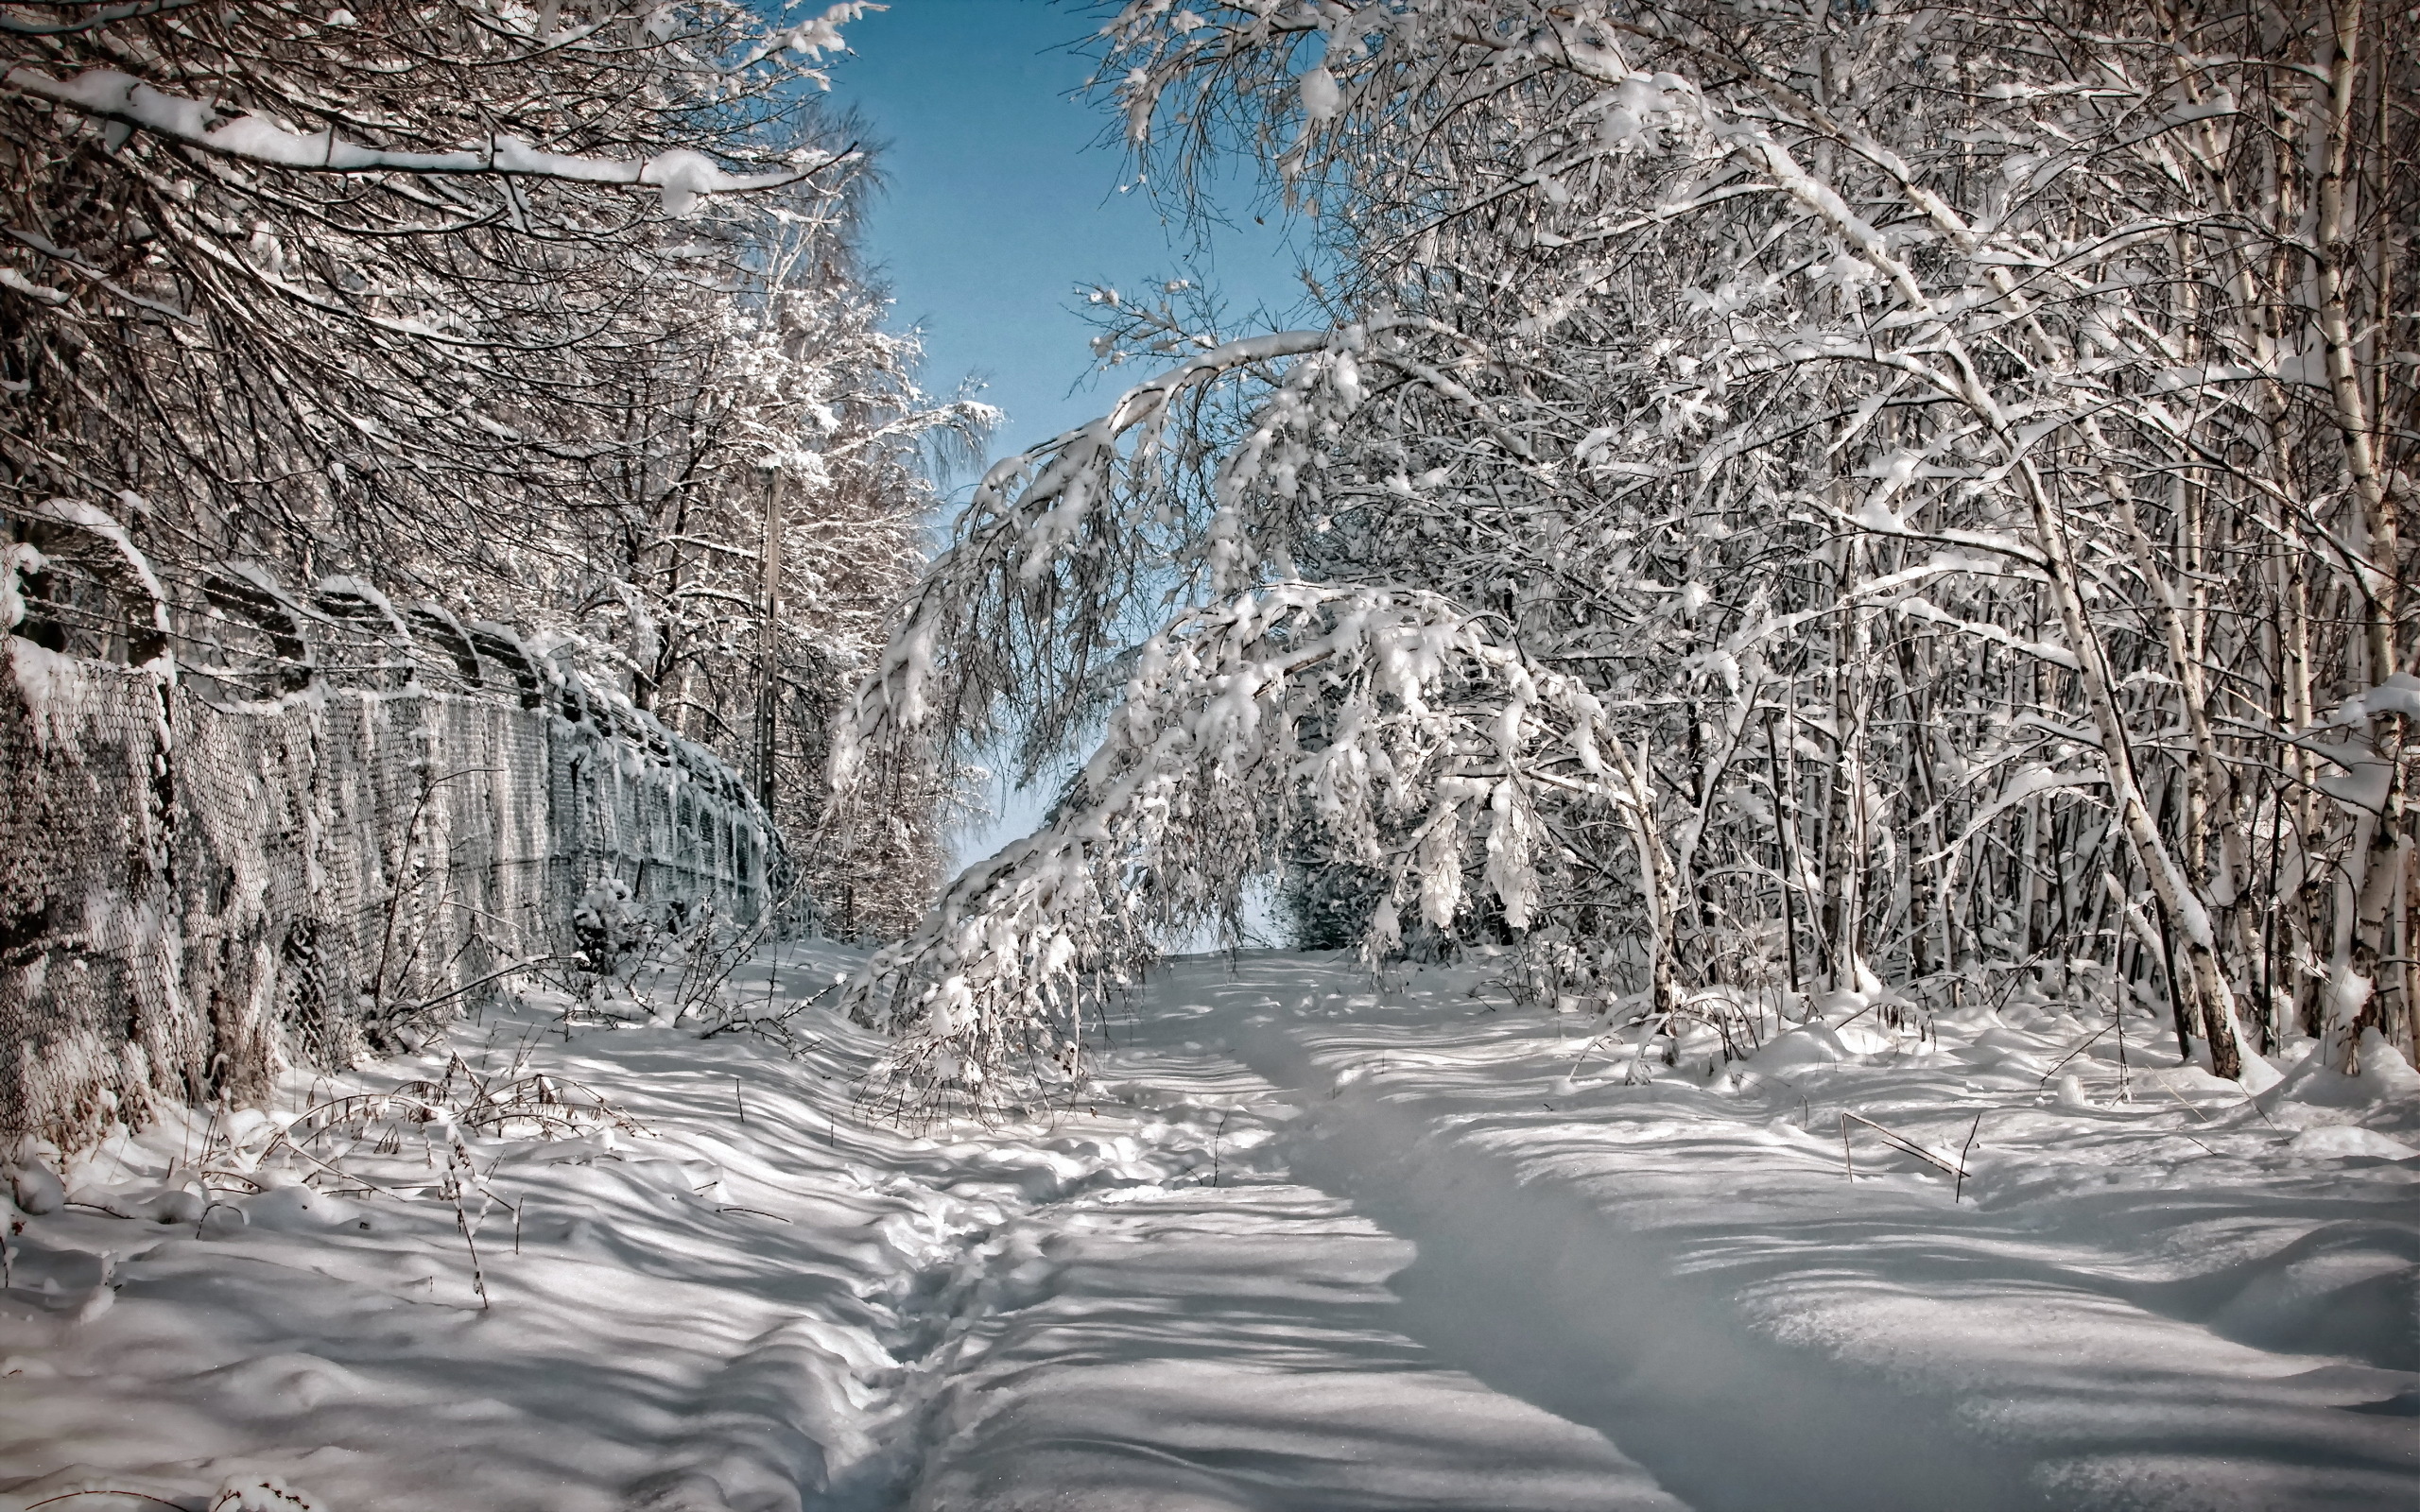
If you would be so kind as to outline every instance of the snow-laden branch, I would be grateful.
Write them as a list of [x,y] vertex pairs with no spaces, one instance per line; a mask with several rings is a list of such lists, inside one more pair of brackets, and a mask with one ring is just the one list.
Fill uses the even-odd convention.
[[[1096,421],[994,463],[977,485],[954,543],[932,563],[875,669],[860,687],[834,748],[835,784],[850,783],[871,747],[909,737],[946,706],[968,721],[979,721],[994,700],[1015,687],[1038,702],[1049,696],[1017,648],[1038,636],[1048,658],[1072,651],[1078,667],[1155,553],[1142,523],[1114,506],[1121,466],[1147,471],[1153,465],[1156,436],[1181,396],[1236,372],[1328,353],[1325,363],[1297,371],[1297,384],[1316,373],[1352,383],[1352,351],[1368,340],[1367,327],[1275,333],[1222,344],[1127,389]],[[1241,544],[1214,526],[1201,549],[1213,571],[1234,570]],[[1137,431],[1142,438],[1130,462],[1119,449]]]
[[[2341,747],[2280,749],[2231,722],[2246,709],[2290,729],[2412,657],[2397,598],[2410,547],[2387,498],[2411,438],[2376,418],[2411,405],[2413,367],[2394,349],[2392,264],[2411,195],[2376,116],[2412,86],[2409,44],[2371,39],[2363,1],[2197,10],[2187,46],[2164,20],[2065,3],[2017,12],[1875,9],[1849,25],[1714,0],[1608,2],[1135,0],[1101,33],[1099,82],[1158,187],[1211,182],[1219,153],[1252,143],[1274,194],[1336,230],[1320,298],[1395,322],[1365,343],[1270,363],[1250,405],[1215,414],[1147,392],[1142,435],[1088,430],[1016,460],[893,652],[932,674],[888,706],[939,722],[977,701],[1040,698],[1059,742],[1129,708],[1102,692],[1193,607],[1300,580],[1324,592],[1425,593],[1467,610],[1509,661],[1425,699],[1453,716],[1409,746],[1365,733],[1406,712],[1321,680],[1329,662],[1271,676],[1319,696],[1298,726],[1305,749],[1344,748],[1417,797],[1379,824],[1376,858],[1298,782],[1080,787],[1034,850],[1015,850],[943,904],[971,919],[1080,850],[1087,887],[1149,909],[1276,847],[1330,919],[1381,938],[1409,874],[1454,900],[1453,928],[1517,940],[1527,969],[1669,999],[1669,975],[1846,1007],[1956,1002],[1994,959],[2093,960],[2162,995],[2222,1075],[2245,1066],[2237,1006],[2255,1002],[2264,1036],[2320,1028],[2312,981],[2367,979],[2410,929],[2406,714],[2372,712]],[[1534,909],[1483,882],[1494,863],[1435,795],[1514,779],[1547,842]],[[892,999],[914,1043],[934,1004],[981,1016],[1005,980],[929,956]],[[1522,715],[1533,744],[1507,757],[1490,721],[1515,707],[1514,667],[1566,668],[1598,714]],[[2126,917],[2156,903],[2156,958],[2118,962],[2102,871],[2123,876]],[[1249,682],[1264,728],[1286,718],[1245,679],[1168,685],[1193,720]],[[2381,786],[2374,806],[2335,803],[2335,765]],[[1194,327],[1128,318],[1126,333],[1176,351]],[[2420,974],[2407,972],[2394,1008],[2420,1031]],[[1068,849],[1063,822],[1101,826],[1107,850]],[[1094,804],[1131,792],[1132,824]],[[2046,776],[1986,782],[2006,760]],[[1201,822],[1224,849],[1186,849]]]
[[671,148],[644,160],[620,160],[545,151],[515,136],[499,134],[483,144],[440,152],[399,151],[367,146],[341,139],[333,129],[301,134],[258,112],[229,116],[209,102],[165,93],[116,69],[93,69],[60,79],[28,66],[11,68],[0,82],[15,92],[63,106],[123,131],[138,130],[226,159],[263,167],[339,174],[384,173],[532,179],[606,185],[645,186],[660,189],[666,214],[685,216],[702,196],[761,192],[800,183],[836,165],[858,162],[859,153],[808,149],[782,170],[734,174],[694,149]]
[[[1014,1099],[1035,1089],[993,1085],[1006,1072],[1028,1071],[1048,1083],[1076,1074],[1087,1010],[1172,935],[1230,915],[1242,880],[1268,867],[1298,813],[1316,822],[1340,856],[1386,879],[1365,939],[1374,958],[1401,940],[1403,910],[1442,931],[1462,907],[1465,852],[1476,858],[1491,902],[1516,929],[1529,926],[1542,903],[1537,782],[1622,801],[1599,746],[1603,711],[1573,679],[1535,670],[1489,633],[1486,619],[1433,593],[1336,587],[1292,580],[1248,591],[1183,616],[1139,648],[1100,741],[1043,828],[961,874],[916,931],[882,951],[849,985],[851,1010],[905,1036],[893,1071],[908,1096]],[[1546,776],[1545,767],[1578,764],[1582,778]]]
[[71,20],[54,21],[35,21],[7,10],[0,10],[0,35],[26,37],[59,38],[87,33],[130,21],[170,13],[200,4],[203,0],[130,0],[123,4],[102,7],[87,15]]

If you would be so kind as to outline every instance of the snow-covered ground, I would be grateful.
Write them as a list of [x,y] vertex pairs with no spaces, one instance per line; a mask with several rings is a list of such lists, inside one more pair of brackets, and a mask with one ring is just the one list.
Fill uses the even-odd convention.
[[[1858,1022],[1789,1033],[1742,1065],[1685,1043],[1672,1067],[1590,1035],[1595,1022],[1514,1008],[1483,961],[1386,984],[1330,958],[1268,954],[1177,962],[1115,1024],[1085,1103],[1030,1123],[903,1129],[860,1113],[854,1093],[881,1045],[816,1005],[796,1015],[797,1044],[664,1022],[562,1033],[544,996],[460,1027],[443,1053],[291,1091],[293,1105],[403,1087],[455,1115],[412,1123],[403,1103],[353,1102],[285,1132],[262,1116],[167,1124],[78,1161],[61,1205],[27,1172],[0,1320],[0,1509],[879,1509],[2214,1508],[2410,1507],[2420,1495],[2420,1076],[2376,1046],[2358,1078],[2304,1067],[2258,1097],[2165,1061],[2147,1017],[2117,1032],[2092,1012],[1973,1009],[1923,1036]],[[852,962],[837,949],[788,945],[733,980],[757,1014],[812,997]],[[475,1121],[471,1079],[574,1130]]]

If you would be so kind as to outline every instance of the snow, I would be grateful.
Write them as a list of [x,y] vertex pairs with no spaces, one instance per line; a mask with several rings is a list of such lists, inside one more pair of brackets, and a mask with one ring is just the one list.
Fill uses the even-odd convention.
[[[566,998],[528,987],[427,1055],[288,1087],[279,1110],[182,1116],[77,1160],[62,1202],[32,1162],[9,1172],[20,1202],[0,1316],[0,1509],[100,1489],[190,1508],[1163,1508],[2408,1507],[2415,1486],[2420,1078],[2373,1032],[2351,1075],[2299,1044],[2260,1097],[2169,1059],[2158,1022],[2077,1004],[1971,1008],[1921,1029],[1860,1018],[1778,1032],[1744,1062],[1721,1062],[1710,1033],[1663,1056],[1591,1016],[1521,1008],[1503,994],[1501,958],[1370,975],[1343,958],[1268,954],[1174,962],[1113,1022],[1079,1101],[1044,1116],[913,1126],[874,1118],[856,1094],[888,1044],[828,1011],[855,953],[792,943],[761,952],[701,1019],[637,979],[658,1010],[624,1028],[565,1022]],[[378,1095],[432,1116],[346,1123],[329,1105]],[[495,1094],[485,1114],[461,1091],[474,1071]]]
[[107,541],[115,550],[137,588],[157,604],[167,596],[146,557],[130,542],[124,526],[105,512],[82,501],[65,498],[54,498],[17,506],[28,515],[71,525]]
[[1305,117],[1312,122],[1327,121],[1338,115],[1341,108],[1341,95],[1339,82],[1330,71],[1323,67],[1315,67],[1303,74],[1298,86]]
[[2325,754],[2345,768],[2346,776],[2314,778],[2313,785],[2349,810],[2372,815],[2382,814],[2393,787],[2393,763],[2377,757],[2355,753],[2352,747],[2341,746],[2325,748]]
[[0,285],[30,298],[55,304],[65,303],[71,297],[67,291],[34,282],[14,268],[0,266]]
[[81,662],[19,636],[8,635],[4,640],[13,679],[29,716],[29,727],[40,748],[72,744],[82,725],[87,711],[78,696],[84,684]]
[[2377,686],[2345,700],[2332,723],[2350,724],[2364,718],[2377,718],[2399,713],[2408,718],[2420,718],[2420,678],[2409,673],[2396,673]]
[[63,1188],[57,1176],[40,1165],[11,1166],[8,1174],[11,1199],[25,1214],[44,1215],[58,1211],[65,1201]]

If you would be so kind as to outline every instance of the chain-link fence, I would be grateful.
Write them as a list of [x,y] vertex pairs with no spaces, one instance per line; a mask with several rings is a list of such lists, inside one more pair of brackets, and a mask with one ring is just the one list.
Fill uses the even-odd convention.
[[707,911],[743,924],[769,906],[780,845],[762,812],[721,761],[635,711],[567,648],[535,650],[509,627],[461,620],[431,604],[398,611],[368,585],[339,578],[293,594],[258,567],[233,563],[191,585],[163,584],[94,512],[58,505],[14,524],[0,591],[9,676],[0,689],[0,1131],[79,1146],[116,1122],[141,1125],[157,1100],[258,1102],[281,1062],[337,1067],[441,1019],[522,964],[569,957],[582,896],[613,878],[657,918],[686,925]]

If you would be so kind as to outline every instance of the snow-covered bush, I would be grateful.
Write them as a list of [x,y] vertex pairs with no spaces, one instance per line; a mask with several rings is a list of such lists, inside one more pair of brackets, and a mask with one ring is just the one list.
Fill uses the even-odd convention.
[[632,902],[629,885],[618,877],[606,877],[582,893],[570,921],[580,970],[602,982],[624,978],[634,955],[654,937],[660,922]]

